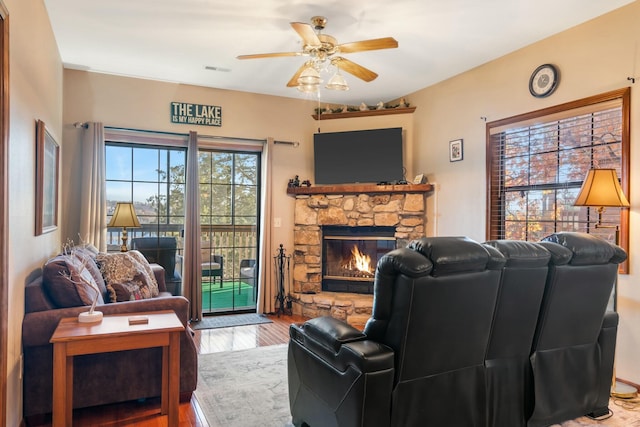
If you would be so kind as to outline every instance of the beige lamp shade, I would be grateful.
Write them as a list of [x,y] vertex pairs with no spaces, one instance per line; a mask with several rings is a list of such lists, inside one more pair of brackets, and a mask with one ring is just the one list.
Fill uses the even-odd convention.
[[579,194],[574,204],[576,206],[612,207],[629,207],[630,205],[620,186],[617,174],[615,169],[590,169],[584,181]]
[[114,213],[107,227],[116,227],[137,228],[141,227],[134,208],[133,203],[129,202],[118,202],[115,209]]
[[340,69],[338,68],[336,73],[329,81],[325,87],[328,89],[344,91],[349,90],[349,87],[345,79],[340,72]]
[[312,66],[308,66],[300,75],[297,81],[299,85],[317,85],[322,82],[319,72]]

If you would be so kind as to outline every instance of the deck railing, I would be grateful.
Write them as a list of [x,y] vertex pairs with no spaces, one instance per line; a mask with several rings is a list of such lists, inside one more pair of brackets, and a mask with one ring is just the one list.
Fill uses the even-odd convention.
[[[224,259],[224,280],[233,280],[239,277],[241,260],[257,258],[257,243],[258,233],[256,225],[202,225],[201,230],[201,242],[203,262],[209,261],[209,255],[222,255]],[[177,244],[176,254],[179,264],[183,255],[184,224],[142,224],[141,228],[129,229],[127,233],[129,242],[134,238],[143,237],[175,237]],[[115,252],[120,250],[122,229],[117,227],[112,227],[107,229],[108,252]]]

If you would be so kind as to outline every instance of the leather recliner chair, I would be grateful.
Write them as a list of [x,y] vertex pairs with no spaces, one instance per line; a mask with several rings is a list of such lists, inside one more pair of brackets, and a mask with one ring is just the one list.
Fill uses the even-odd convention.
[[487,427],[523,427],[531,413],[532,406],[530,353],[545,287],[551,254],[543,245],[531,242],[507,240],[497,240],[484,243],[500,252],[506,259],[497,302],[489,345],[485,362],[487,391]]
[[617,276],[618,266],[627,256],[623,249],[589,234],[565,232],[547,236],[541,244],[552,254],[546,286],[532,348],[531,361],[533,376],[534,408],[528,423],[528,427],[542,427],[588,414],[600,415],[606,414],[612,378],[618,315],[613,311],[605,312]]
[[395,426],[455,425],[469,427],[485,425],[486,409],[485,372],[484,364],[504,260],[499,252],[463,237],[435,237],[416,240],[407,248],[397,249],[383,256],[378,263],[375,280],[373,313],[362,332],[331,317],[316,318],[291,327],[288,360],[289,399],[293,422],[298,427],[364,426],[368,427]]

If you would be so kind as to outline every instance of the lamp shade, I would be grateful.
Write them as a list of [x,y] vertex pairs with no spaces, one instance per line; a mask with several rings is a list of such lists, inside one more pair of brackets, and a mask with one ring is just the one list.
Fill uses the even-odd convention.
[[590,169],[584,181],[579,194],[574,204],[576,206],[612,207],[629,207],[630,205],[620,186],[617,174],[615,169]]
[[298,91],[305,93],[317,93],[319,90],[319,85],[315,84],[302,84],[297,86]]
[[312,66],[308,66],[300,75],[297,81],[299,85],[316,85],[321,83],[321,78],[319,72]]
[[115,210],[111,219],[107,226],[110,227],[118,227],[137,228],[141,227],[134,209],[133,203],[129,202],[118,202],[116,206]]
[[350,89],[345,79],[340,72],[339,67],[338,70],[334,76],[332,76],[325,87],[328,89],[345,91]]

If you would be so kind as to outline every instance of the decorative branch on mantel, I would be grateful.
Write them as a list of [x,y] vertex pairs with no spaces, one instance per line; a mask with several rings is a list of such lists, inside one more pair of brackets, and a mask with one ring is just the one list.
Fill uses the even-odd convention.
[[405,108],[399,107],[397,108],[390,108],[369,110],[359,111],[351,111],[339,113],[335,113],[313,114],[312,117],[316,120],[323,120],[343,118],[361,117],[370,116],[384,115],[397,114],[409,114],[415,111],[416,107],[407,107]]

